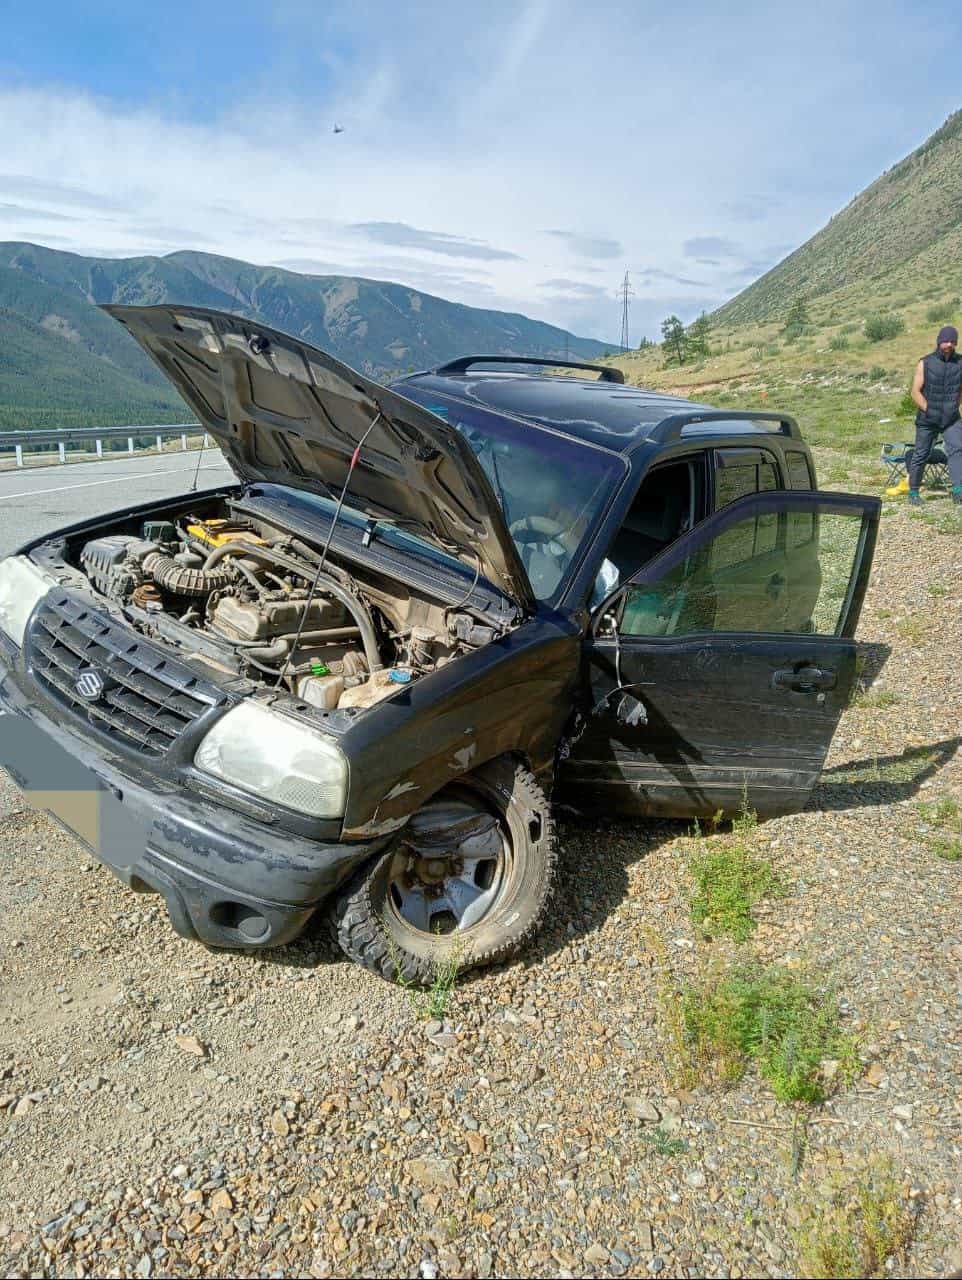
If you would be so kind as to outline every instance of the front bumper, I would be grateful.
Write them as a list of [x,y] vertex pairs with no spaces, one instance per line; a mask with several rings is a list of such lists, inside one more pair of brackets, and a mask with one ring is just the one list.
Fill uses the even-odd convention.
[[0,765],[6,768],[33,806],[51,815],[131,889],[162,894],[174,929],[183,936],[221,947],[273,947],[294,939],[323,900],[361,863],[384,844],[387,838],[351,844],[312,840],[277,830],[160,780],[148,787],[44,713],[45,705],[26,696],[0,657]]

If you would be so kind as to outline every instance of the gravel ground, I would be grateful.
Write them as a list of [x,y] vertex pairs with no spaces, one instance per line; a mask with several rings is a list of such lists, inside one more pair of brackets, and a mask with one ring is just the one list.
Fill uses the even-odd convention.
[[[946,536],[927,517],[947,507],[941,499],[922,518],[888,507],[861,633],[874,696],[846,713],[811,810],[762,825],[755,836],[792,887],[789,896],[768,903],[747,952],[767,961],[815,966],[834,982],[846,1027],[860,1036],[864,1075],[814,1111],[802,1162],[792,1160],[792,1115],[752,1073],[730,1090],[678,1087],[659,993],[732,953],[696,934],[687,912],[686,831],[680,824],[562,824],[563,879],[555,925],[519,963],[461,981],[442,1021],[428,1022],[409,996],[342,960],[322,932],[266,957],[213,953],[175,937],[157,899],[129,894],[0,777],[0,1272],[17,1276],[302,1275],[320,1276],[793,1275],[798,1264],[794,1229],[825,1193],[829,1171],[887,1151],[922,1211],[908,1273],[936,1275],[962,1265],[962,1151],[960,866],[935,858],[920,824],[918,801],[962,794],[960,763],[962,526]],[[652,1140],[655,1125],[685,1149]]]

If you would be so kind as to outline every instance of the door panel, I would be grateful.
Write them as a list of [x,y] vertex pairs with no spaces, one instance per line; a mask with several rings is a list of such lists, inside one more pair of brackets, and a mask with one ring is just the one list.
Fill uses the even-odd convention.
[[872,558],[879,506],[877,499],[841,495],[776,491],[740,499],[709,518],[666,550],[599,609],[583,667],[584,727],[558,777],[563,796],[579,806],[675,816],[697,816],[736,811],[746,803],[763,816],[802,808],[815,785],[840,715],[850,696],[856,673],[854,632]]

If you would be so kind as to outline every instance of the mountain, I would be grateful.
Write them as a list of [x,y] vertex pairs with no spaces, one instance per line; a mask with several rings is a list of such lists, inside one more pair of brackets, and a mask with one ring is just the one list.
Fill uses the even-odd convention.
[[[847,286],[855,286],[886,277],[896,269],[957,261],[962,230],[962,110],[953,114],[927,141],[860,193],[816,235],[715,313],[714,319],[717,324],[741,324],[780,318],[796,296],[812,299]],[[902,270],[899,277],[911,278],[911,270]],[[880,304],[886,299],[880,289]],[[931,268],[923,278],[931,279]]]
[[171,302],[236,312],[292,334],[326,350],[368,375],[386,379],[410,369],[432,367],[456,356],[475,352],[594,358],[605,352],[604,344],[518,314],[475,308],[448,301],[403,285],[349,276],[312,276],[194,251],[124,259],[93,258],[19,242],[0,244],[0,429],[180,421],[189,414],[182,401],[123,328],[93,305],[106,302],[140,304]]

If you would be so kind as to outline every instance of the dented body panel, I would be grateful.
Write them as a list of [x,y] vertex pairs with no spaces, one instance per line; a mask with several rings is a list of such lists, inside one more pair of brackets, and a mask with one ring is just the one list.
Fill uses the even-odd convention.
[[370,837],[395,829],[448,782],[503,754],[523,759],[550,792],[557,744],[569,716],[580,669],[581,633],[571,621],[558,616],[535,619],[484,648],[441,670],[429,681],[415,683],[356,722],[339,741],[352,762],[352,782],[345,824],[345,837]]

